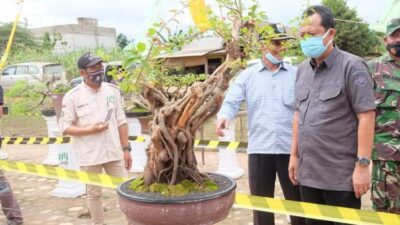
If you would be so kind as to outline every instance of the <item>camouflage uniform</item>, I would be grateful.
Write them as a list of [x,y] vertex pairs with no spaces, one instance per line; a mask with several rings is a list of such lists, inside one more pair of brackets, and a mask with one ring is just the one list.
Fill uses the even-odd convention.
[[375,145],[372,154],[373,165],[372,178],[372,199],[374,210],[400,214],[400,133],[399,129],[400,125],[400,62],[396,62],[387,52],[386,55],[373,60],[369,64],[370,71],[375,81],[375,94],[377,107],[376,112]]

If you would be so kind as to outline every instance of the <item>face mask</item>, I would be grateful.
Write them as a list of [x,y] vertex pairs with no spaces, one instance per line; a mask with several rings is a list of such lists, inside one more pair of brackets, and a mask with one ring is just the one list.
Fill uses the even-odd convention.
[[324,38],[326,37],[329,31],[329,29],[323,36],[315,37],[309,37],[304,40],[303,39],[300,43],[302,51],[304,54],[312,58],[316,58],[320,57],[326,50],[328,45],[329,46],[332,42],[334,40],[329,41],[327,45],[325,46],[323,43]]
[[[400,57],[400,42],[398,42],[394,44],[388,44],[386,45],[386,49],[390,52],[395,56],[398,57]],[[392,50],[393,48],[395,51],[394,55],[392,51]]]
[[270,53],[268,53],[267,52],[266,57],[268,60],[269,61],[273,64],[278,64],[282,62],[282,60],[280,60],[275,57]]
[[100,69],[90,73],[89,71],[88,73],[89,77],[88,75],[89,80],[96,84],[100,85],[102,83],[102,79],[103,75],[104,74],[103,69]]

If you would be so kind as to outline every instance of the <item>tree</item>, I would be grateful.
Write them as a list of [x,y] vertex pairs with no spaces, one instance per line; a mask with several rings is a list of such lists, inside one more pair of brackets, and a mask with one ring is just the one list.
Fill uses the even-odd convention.
[[[122,83],[122,87],[130,89],[143,88],[139,90],[153,114],[153,119],[149,124],[151,135],[151,142],[146,150],[148,158],[144,173],[144,184],[148,185],[159,182],[174,185],[185,179],[190,180],[203,186],[208,177],[197,169],[197,164],[194,153],[195,131],[206,121],[214,116],[220,108],[223,100],[224,93],[229,85],[229,81],[239,70],[247,65],[247,60],[252,58],[259,54],[260,45],[259,34],[265,36],[265,40],[270,40],[266,37],[273,32],[260,32],[274,30],[269,26],[262,26],[261,22],[266,19],[265,13],[258,11],[259,7],[255,0],[250,8],[245,8],[240,0],[217,0],[226,12],[226,16],[222,18],[215,15],[210,11],[208,17],[211,27],[209,33],[223,37],[227,54],[226,61],[220,66],[204,82],[195,82],[188,87],[182,87],[183,91],[177,91],[178,97],[169,95],[166,90],[166,86],[170,81],[169,76],[165,74],[167,70],[158,57],[160,53],[169,53],[179,49],[181,45],[201,37],[202,33],[193,27],[186,32],[175,32],[168,27],[170,23],[177,22],[176,17],[183,11],[174,10],[174,15],[168,20],[157,23],[147,31],[148,43],[137,43],[135,47],[127,51],[126,65],[137,65],[134,69],[127,73]],[[163,39],[162,33],[168,37]],[[137,88],[128,88],[134,86]]]
[[130,42],[125,34],[121,33],[117,36],[117,45],[122,49],[124,49]]
[[376,52],[378,50],[380,42],[377,33],[369,29],[369,25],[359,18],[355,9],[350,9],[347,5],[346,0],[322,0],[322,5],[323,5],[331,9],[336,20],[336,27],[337,33],[334,40],[337,45],[341,49],[362,57],[370,53]]
[[[27,28],[20,26],[18,26],[16,30],[15,36],[13,42],[13,49],[20,48],[28,47],[29,48],[38,48],[39,46],[36,39]],[[7,44],[12,28],[13,24],[11,23],[5,23],[0,25],[0,53],[4,52],[4,50]]]
[[62,35],[59,33],[58,33],[51,35],[47,32],[43,35],[42,39],[41,48],[44,50],[49,50],[53,51],[57,43],[58,42],[62,40]]

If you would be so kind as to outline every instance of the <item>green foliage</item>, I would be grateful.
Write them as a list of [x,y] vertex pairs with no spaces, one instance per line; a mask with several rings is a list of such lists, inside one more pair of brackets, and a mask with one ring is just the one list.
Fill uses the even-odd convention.
[[[16,30],[14,38],[11,52],[16,50],[17,49],[31,48],[32,49],[39,49],[40,45],[39,46],[38,42],[27,28],[19,25]],[[12,29],[13,23],[3,23],[5,24],[0,24],[0,52],[3,53],[6,46]]]
[[204,74],[199,74],[190,73],[186,74],[176,75],[171,75],[166,78],[164,77],[165,78],[161,78],[165,80],[161,81],[164,85],[164,87],[178,87],[189,86],[195,82],[198,81],[203,81],[206,79],[206,75]]
[[120,49],[124,49],[130,42],[125,34],[121,33],[119,35],[118,33],[117,40],[117,44]]
[[71,88],[70,84],[61,82],[50,82],[47,86],[47,93],[58,94],[62,94],[68,92]]
[[62,36],[59,33],[52,36],[47,32],[46,32],[42,38],[42,42],[41,47],[42,50],[48,50],[53,51],[55,46],[57,43],[57,42],[62,40]]
[[[130,49],[126,51],[126,58],[124,62],[125,67],[135,67],[123,75],[123,80],[120,84],[120,88],[125,92],[141,92],[144,83],[160,87],[174,87],[179,88],[186,87],[197,81],[206,80],[206,75],[185,74],[185,72],[179,71],[174,72],[166,66],[164,60],[159,57],[161,55],[167,55],[177,51],[181,50],[183,46],[190,43],[194,40],[201,38],[203,34],[195,26],[184,30],[180,29],[171,29],[174,25],[179,26],[179,22],[175,19],[187,9],[187,2],[184,2],[182,10],[172,10],[173,14],[170,19],[154,23],[152,27],[148,29],[147,36],[147,41],[138,43]],[[226,43],[232,41],[232,18],[238,18],[245,26],[241,29],[238,42],[240,47],[244,52],[242,60],[229,65],[233,68],[245,67],[247,59],[252,59],[260,57],[261,44],[259,40],[259,34],[263,33],[266,39],[270,38],[273,32],[271,27],[261,23],[267,20],[265,13],[260,11],[258,1],[252,0],[251,6],[247,8],[240,1],[228,0],[216,0],[221,7],[221,16],[215,14],[208,8],[207,15],[211,28],[207,31],[206,35],[215,35],[221,37]]]
[[23,80],[16,82],[14,86],[5,93],[5,96],[11,98],[23,98],[27,97],[34,98],[40,98],[41,95],[40,95],[39,91],[44,90],[45,86],[44,85],[40,83],[34,84],[29,84],[26,80]]
[[[323,5],[331,9],[336,20],[336,28],[337,32],[334,40],[337,45],[341,49],[362,57],[370,53],[378,52],[381,44],[378,37],[377,33],[369,29],[368,25],[363,20],[359,18],[355,9],[350,9],[347,5],[346,0],[322,0],[322,5]],[[353,21],[355,22],[348,22]]]
[[128,188],[136,192],[149,192],[158,193],[163,196],[183,196],[188,194],[191,192],[210,192],[215,191],[219,189],[218,185],[212,180],[206,180],[203,187],[199,185],[194,182],[188,180],[184,180],[175,185],[169,185],[165,183],[154,183],[147,187],[145,187],[143,177],[140,177],[133,180]]
[[9,115],[23,115],[29,113],[35,112],[36,108],[35,107],[41,100],[43,96],[41,92],[46,89],[45,85],[40,83],[34,84],[30,84],[26,81],[22,80],[24,81],[19,81],[9,90],[5,93],[6,102],[9,107]]

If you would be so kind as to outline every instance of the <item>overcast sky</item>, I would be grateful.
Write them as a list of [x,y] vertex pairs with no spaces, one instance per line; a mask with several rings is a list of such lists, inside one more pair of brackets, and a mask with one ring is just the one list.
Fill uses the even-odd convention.
[[[144,33],[145,27],[153,20],[159,18],[168,18],[169,13],[169,9],[179,8],[179,0],[75,0],[24,0],[21,17],[21,22],[27,22],[29,28],[65,24],[72,24],[77,23],[76,17],[86,17],[97,18],[99,26],[116,28],[117,34],[121,32],[127,34],[129,38],[139,39],[139,36]],[[266,12],[268,17],[271,22],[280,22],[287,24],[293,19],[301,14],[307,1],[303,0],[259,0],[262,9]],[[348,5],[352,8],[356,8],[360,17],[369,23],[373,24],[377,22],[382,16],[389,0],[348,0]],[[0,0],[0,22],[10,22],[14,20],[16,10],[16,0]],[[188,25],[193,24],[188,13],[178,19],[182,21],[181,25]],[[215,4],[215,0],[206,0],[206,4],[212,5]],[[318,4],[321,0],[310,0],[310,4]],[[155,1],[160,1],[158,7],[155,7]],[[242,0],[245,2],[250,2],[247,0]],[[214,11],[218,12],[217,7]]]

